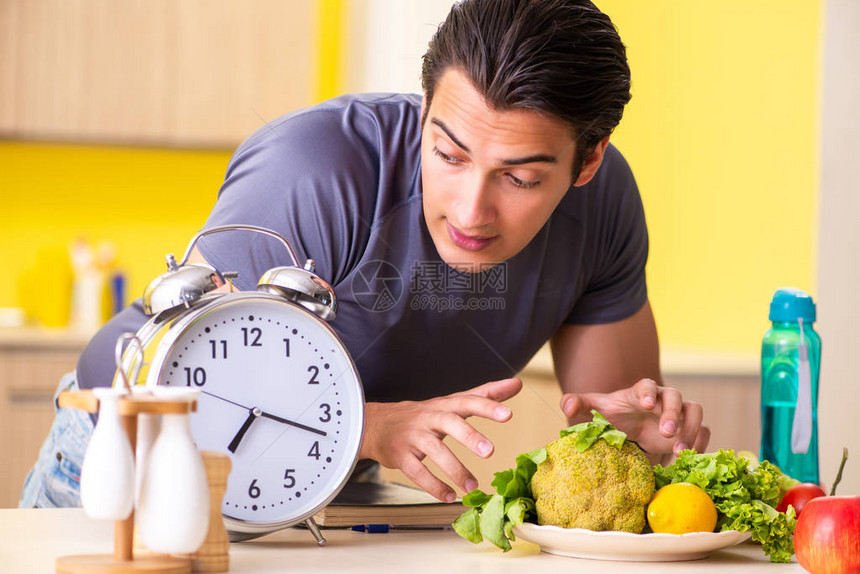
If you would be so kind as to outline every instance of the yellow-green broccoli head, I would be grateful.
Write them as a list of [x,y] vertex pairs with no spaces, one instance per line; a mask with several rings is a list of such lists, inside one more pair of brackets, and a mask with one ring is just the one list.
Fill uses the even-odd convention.
[[573,528],[584,528],[597,531],[617,530],[640,533],[646,525],[646,507],[654,494],[655,480],[651,464],[639,446],[626,439],[620,447],[611,445],[605,440],[599,439],[582,451],[575,446],[580,433],[573,432],[547,445],[547,459],[539,464],[531,482],[539,524]]

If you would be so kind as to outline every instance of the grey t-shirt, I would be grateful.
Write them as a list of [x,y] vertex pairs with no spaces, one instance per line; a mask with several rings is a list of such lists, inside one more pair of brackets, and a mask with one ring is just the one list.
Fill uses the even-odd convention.
[[[369,401],[391,401],[439,396],[516,374],[563,323],[594,324],[618,321],[638,311],[646,301],[645,266],[649,244],[642,205],[632,173],[619,151],[608,146],[603,163],[590,184],[570,189],[549,220],[530,243],[513,258],[491,268],[462,272],[448,267],[438,255],[423,218],[420,155],[420,96],[364,93],[342,97],[283,116],[260,129],[236,149],[206,228],[235,222],[273,228],[292,243],[301,261],[314,258],[318,275],[332,284],[338,299],[338,315],[331,323],[356,362]],[[238,271],[237,288],[251,291],[265,270],[291,262],[282,244],[270,238],[244,231],[205,236],[197,245],[207,261],[222,271]],[[108,324],[81,357],[78,374],[83,387],[108,383],[112,374],[113,342],[120,331]],[[134,305],[111,322],[126,330],[146,320],[139,307]],[[95,382],[100,369],[107,381]]]

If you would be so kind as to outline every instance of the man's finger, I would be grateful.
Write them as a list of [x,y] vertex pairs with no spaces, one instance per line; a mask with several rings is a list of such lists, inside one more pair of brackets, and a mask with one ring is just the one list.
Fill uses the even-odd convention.
[[681,423],[683,403],[683,398],[680,392],[673,388],[669,387],[660,388],[660,404],[662,414],[660,418],[659,427],[662,436],[671,437],[677,436]]
[[515,377],[512,378],[489,382],[469,390],[456,393],[449,396],[475,395],[480,396],[501,402],[506,400],[514,396],[521,390],[523,385],[521,379]]
[[561,400],[562,411],[568,420],[572,424],[575,419],[585,417],[587,418],[591,410],[595,408],[587,394],[571,394],[564,394]]
[[680,430],[677,436],[678,440],[675,450],[679,451],[688,448],[692,448],[695,443],[703,418],[703,409],[701,405],[693,401],[683,401],[682,422]]
[[464,419],[473,416],[477,416],[498,422],[504,422],[510,419],[512,415],[510,408],[499,403],[498,401],[481,396],[473,395],[462,395],[443,398],[442,400],[447,403],[446,410],[455,413]]
[[[454,454],[445,443],[438,439],[434,440],[430,439],[423,445],[419,445],[424,451],[429,459],[433,461],[438,467],[443,472],[456,484],[465,491],[468,492],[477,487],[477,481],[474,476],[462,463]],[[490,452],[493,446],[490,444]],[[486,441],[488,445],[490,441]]]
[[660,388],[654,380],[650,379],[642,379],[630,388],[636,400],[636,404],[647,410],[653,410],[657,405]]
[[455,440],[463,445],[477,455],[483,458],[489,457],[492,453],[494,449],[492,442],[486,437],[467,422],[460,417],[452,413],[440,414],[440,420],[433,426],[440,432],[450,436]]
[[441,501],[446,502],[453,502],[456,498],[456,494],[452,488],[437,477],[415,456],[410,456],[403,461],[400,467],[404,474],[424,490]]
[[706,452],[707,447],[709,443],[711,432],[708,426],[702,425],[699,429],[699,431],[694,442],[693,447],[698,453],[702,453]]

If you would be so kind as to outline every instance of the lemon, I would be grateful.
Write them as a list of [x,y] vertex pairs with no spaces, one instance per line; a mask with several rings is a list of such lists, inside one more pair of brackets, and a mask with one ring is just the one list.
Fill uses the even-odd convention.
[[697,486],[689,483],[680,482],[667,485],[659,489],[654,495],[647,509],[647,521],[653,532],[658,533],[683,534],[694,532],[713,532],[717,521],[717,514],[715,506],[712,500],[704,490]]

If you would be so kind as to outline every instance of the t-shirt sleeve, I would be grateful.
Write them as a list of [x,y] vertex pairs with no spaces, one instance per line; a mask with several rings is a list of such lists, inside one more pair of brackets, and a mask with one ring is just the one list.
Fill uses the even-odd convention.
[[[285,117],[259,131],[240,146],[230,161],[217,201],[203,229],[226,224],[247,224],[268,228],[285,237],[295,249],[301,266],[307,258],[316,260],[316,274],[334,285],[345,275],[366,241],[372,221],[372,205],[368,204],[368,194],[359,192],[365,186],[374,186],[377,178],[372,150],[360,132],[345,126],[341,115],[322,109]],[[273,267],[292,264],[289,254],[281,242],[267,236],[246,231],[230,231],[204,236],[197,245],[206,260],[222,272],[234,271],[240,274],[235,283],[240,290],[254,290],[261,274]]]
[[92,338],[79,357],[76,369],[77,375],[77,381],[81,389],[86,389],[111,385],[116,372],[115,353],[115,347],[120,336],[126,333],[135,333],[144,325],[149,318],[144,312],[141,298],[137,300],[117,314],[103,326],[99,330]]
[[635,179],[625,159],[614,147],[608,147],[603,164],[592,182],[588,193],[593,194],[588,224],[589,232],[589,253],[592,263],[589,276],[582,292],[565,322],[569,324],[600,324],[613,322],[628,318],[640,310],[647,300],[645,267],[648,255],[648,236],[643,205]]

